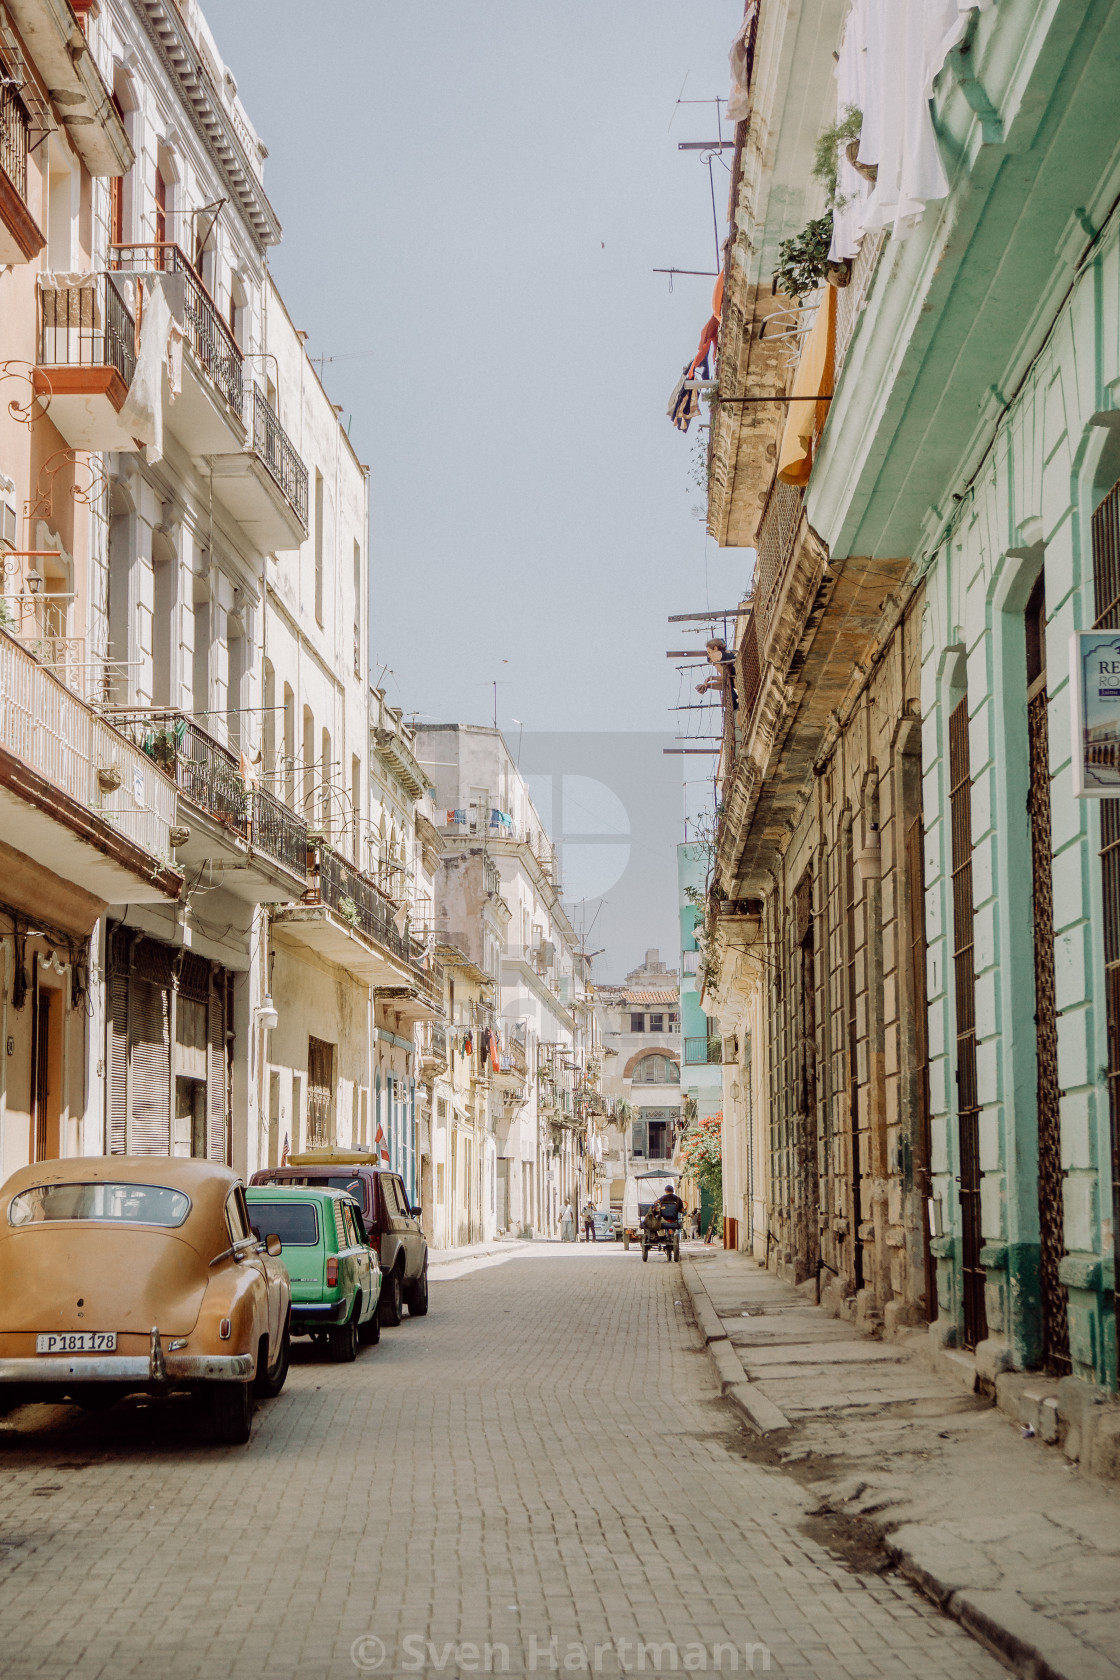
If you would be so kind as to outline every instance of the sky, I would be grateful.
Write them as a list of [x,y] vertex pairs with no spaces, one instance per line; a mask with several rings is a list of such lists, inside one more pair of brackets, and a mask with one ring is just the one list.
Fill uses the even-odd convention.
[[[715,236],[707,165],[677,142],[715,137],[716,106],[676,103],[727,95],[729,47],[742,15],[741,0],[476,0],[324,0],[310,9],[304,0],[205,0],[206,15],[268,152],[265,183],[286,235],[269,262],[297,323],[371,473],[372,662],[393,703],[428,720],[491,723],[496,712],[506,737],[676,732],[679,718],[702,730],[708,714],[671,712],[683,683],[665,650],[698,645],[697,632],[668,627],[668,615],[732,606],[743,589],[749,555],[719,550],[706,537],[696,471],[699,431],[675,432],[664,409],[709,314],[712,278],[658,276],[654,268],[715,269]],[[694,799],[704,797],[705,757],[663,758],[642,844],[670,852],[681,835],[681,774],[697,778]],[[669,899],[604,960],[633,967],[647,944],[675,942],[671,855],[659,867]],[[724,234],[729,172],[714,164],[719,236]]]

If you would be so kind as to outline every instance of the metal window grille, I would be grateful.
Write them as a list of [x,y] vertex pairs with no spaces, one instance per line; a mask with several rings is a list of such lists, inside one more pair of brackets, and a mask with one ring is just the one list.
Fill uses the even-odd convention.
[[[924,849],[922,820],[917,816],[906,832],[907,899],[909,918],[910,979],[914,1028],[914,1061],[916,1116],[913,1159],[915,1188],[924,1202],[932,1196],[931,1160],[932,1153],[928,1040],[925,919],[924,910]],[[936,1282],[927,1226],[923,1237],[926,1316],[931,1322],[937,1315]]]
[[863,1247],[860,1232],[862,1221],[862,1171],[859,1106],[857,910],[853,830],[850,821],[845,826],[843,841],[843,880],[845,914],[844,985],[844,1002],[846,1053],[845,1078],[847,1091],[848,1131],[850,1158],[850,1231],[852,1280],[856,1291],[864,1286]]
[[968,697],[957,703],[949,718],[955,1004],[959,1151],[959,1194],[962,1223],[962,1281],[965,1347],[972,1348],[987,1337],[984,1271],[979,1261],[982,1243],[981,1186],[975,1016],[974,921],[972,870],[971,792]]
[[1029,777],[1028,810],[1031,827],[1036,1041],[1038,1146],[1038,1184],[1043,1358],[1046,1369],[1056,1376],[1071,1374],[1067,1291],[1058,1274],[1065,1247],[1057,1047],[1057,1018],[1054,955],[1053,892],[1048,715],[1048,699],[1044,675],[1028,699]]
[[334,1045],[309,1036],[308,1051],[307,1133],[308,1147],[325,1147],[333,1141]]
[[[1108,1041],[1108,1083],[1110,1118],[1113,1234],[1116,1271],[1120,1278],[1120,800],[1101,800],[1101,849],[1106,1018]],[[1092,518],[1096,627],[1120,628],[1120,481],[1102,499]]]

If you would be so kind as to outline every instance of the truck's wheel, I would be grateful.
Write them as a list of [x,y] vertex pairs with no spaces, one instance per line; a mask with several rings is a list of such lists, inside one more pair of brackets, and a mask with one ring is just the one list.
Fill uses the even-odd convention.
[[211,1429],[215,1443],[223,1445],[240,1445],[248,1443],[251,1432],[253,1406],[251,1382],[214,1382],[210,1394],[210,1411]]
[[386,1327],[396,1327],[400,1325],[403,1314],[403,1299],[400,1267],[396,1267],[384,1278],[379,1306],[381,1324]]
[[416,1283],[410,1286],[407,1295],[407,1302],[410,1316],[425,1316],[428,1311],[428,1265],[426,1257],[421,1276]]

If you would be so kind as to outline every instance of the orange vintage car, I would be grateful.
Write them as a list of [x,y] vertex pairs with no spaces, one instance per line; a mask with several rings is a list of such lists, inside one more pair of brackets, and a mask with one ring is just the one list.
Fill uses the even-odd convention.
[[253,1231],[239,1177],[223,1166],[196,1159],[120,1155],[41,1162],[16,1171],[0,1189],[0,1403],[63,1399],[98,1410],[131,1392],[193,1391],[208,1406],[214,1437],[224,1444],[241,1444],[249,1439],[254,1397],[275,1397],[284,1385],[290,1357],[290,1284],[276,1236]]

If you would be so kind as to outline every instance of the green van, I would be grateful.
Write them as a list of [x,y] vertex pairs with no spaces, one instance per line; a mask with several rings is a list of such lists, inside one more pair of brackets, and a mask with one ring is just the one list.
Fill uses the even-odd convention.
[[359,1206],[346,1192],[308,1187],[250,1186],[245,1191],[251,1223],[263,1235],[278,1235],[282,1246],[281,1258],[291,1278],[291,1335],[308,1335],[336,1361],[349,1362],[356,1358],[358,1343],[375,1344],[380,1338],[379,1305],[382,1275],[375,1250],[371,1249]]

